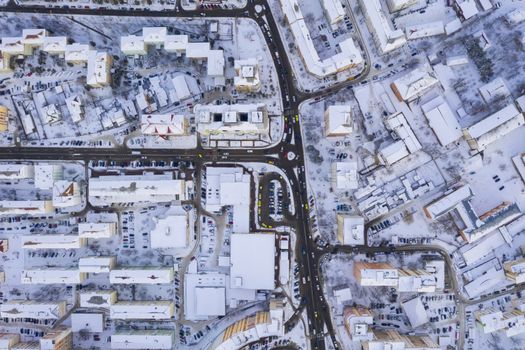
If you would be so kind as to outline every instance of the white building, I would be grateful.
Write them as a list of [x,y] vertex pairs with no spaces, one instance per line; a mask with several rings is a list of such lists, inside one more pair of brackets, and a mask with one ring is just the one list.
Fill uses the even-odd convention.
[[44,164],[40,163],[35,165],[35,170],[34,177],[35,187],[39,189],[48,190],[52,189],[55,181],[61,180],[63,173],[63,169],[62,165],[58,164]]
[[388,7],[390,11],[391,12],[395,12],[406,9],[409,7],[419,3],[419,1],[417,0],[387,0]]
[[524,115],[519,111],[514,103],[513,103],[473,125],[463,130],[464,135],[468,143],[472,150],[483,151],[487,146],[521,126],[525,124]]
[[207,211],[216,212],[221,211],[224,206],[233,206],[233,232],[244,233],[249,232],[251,197],[251,179],[249,174],[245,174],[243,169],[239,167],[216,167],[206,166],[206,188],[205,207]]
[[65,49],[65,61],[70,63],[77,64],[83,64],[88,62],[89,54],[91,50],[89,44],[72,43],[74,44],[68,44]]
[[[273,290],[275,287],[275,256],[276,248],[275,235],[267,233],[253,233],[249,234],[231,234],[231,266],[230,273],[231,283],[230,281],[231,288],[235,288],[257,290]],[[257,264],[252,263],[256,260]]]
[[83,282],[86,278],[86,274],[75,268],[47,268],[43,269],[30,269],[22,271],[21,280],[21,284],[79,284]]
[[200,320],[205,320],[210,317],[223,316],[226,314],[226,295],[227,275],[218,273],[186,273],[184,276],[184,311],[185,319],[193,321]]
[[80,96],[76,95],[72,95],[72,96],[67,97],[65,101],[66,102],[66,106],[70,114],[71,119],[76,123],[80,122],[84,117],[84,107],[81,99]]
[[22,248],[27,249],[78,249],[84,246],[86,242],[85,239],[81,238],[76,235],[54,234],[33,234],[31,235],[27,235],[21,236],[21,241]]
[[181,136],[186,134],[187,126],[187,121],[184,115],[178,114],[143,114],[141,117],[141,132],[145,135],[154,135],[162,137],[173,136]]
[[110,283],[115,284],[168,284],[173,282],[174,276],[174,272],[173,267],[119,267],[110,271]]
[[442,146],[445,146],[459,139],[462,135],[462,131],[457,119],[449,105],[441,96],[439,96],[422,105],[422,109],[427,120],[430,126],[433,130]]
[[160,175],[147,174],[143,175],[103,176],[89,179],[89,202],[95,205],[107,205],[130,202],[152,202],[156,203],[161,202],[181,201],[186,199],[185,180],[173,180],[172,174]]
[[101,87],[109,85],[111,81],[111,76],[110,72],[112,60],[111,56],[106,52],[93,51],[88,51],[87,70],[87,77],[86,75],[87,84],[92,87]]
[[175,335],[173,330],[131,330],[129,331],[118,331],[111,336],[111,349],[141,349],[146,350],[169,349],[173,349],[175,344]]
[[10,164],[4,163],[6,164],[0,164],[0,180],[11,180],[28,179],[34,177],[34,169],[33,165],[25,164]]
[[433,87],[439,84],[439,80],[424,67],[419,67],[392,82],[391,87],[399,101],[405,101],[409,102],[421,96]]
[[373,336],[372,330],[373,320],[373,315],[370,310],[362,307],[352,307],[344,309],[344,320],[345,326],[353,342],[354,341],[360,341],[371,340]]
[[49,53],[49,54],[62,55],[65,53],[67,44],[67,40],[66,36],[52,37],[47,36],[43,38],[43,43],[42,50]]
[[347,136],[351,134],[353,130],[353,126],[352,113],[351,106],[347,105],[330,105],[326,110],[324,115],[325,127],[325,134],[327,137],[334,136]]
[[91,291],[87,290],[81,290],[79,293],[79,299],[80,307],[87,308],[104,308],[109,309],[111,305],[115,304],[117,301],[117,292],[113,290],[95,290]]
[[85,273],[109,273],[116,265],[117,261],[115,256],[93,256],[87,257],[80,258],[78,263],[80,272]]
[[125,36],[121,37],[120,46],[121,50],[124,54],[129,56],[140,55],[146,55],[147,51],[146,45],[144,41],[144,37],[142,36],[128,35],[130,36]]
[[63,317],[66,313],[66,301],[52,301],[46,302],[42,301],[22,300],[10,300],[0,305],[0,317],[4,318],[15,319],[31,318],[32,319],[42,319],[57,320]]
[[510,279],[513,283],[518,284],[525,282],[525,259],[518,259],[520,260],[508,261],[504,263],[504,267],[505,273],[508,279]]
[[397,289],[400,292],[407,292],[430,293],[434,293],[437,288],[437,279],[435,275],[424,270],[420,269],[407,269],[401,268],[398,272],[399,277]]
[[194,106],[194,112],[197,124],[197,130],[200,134],[216,138],[224,138],[235,139],[241,137],[244,139],[258,139],[269,132],[269,125],[268,112],[265,104],[261,103],[255,104],[234,104],[206,105],[198,104]]
[[359,185],[358,180],[358,173],[357,166],[358,166],[356,161],[351,161],[347,162],[338,162],[332,163],[332,180],[334,188],[341,191],[352,190],[357,189]]
[[247,59],[238,59],[234,61],[234,67],[236,74],[234,78],[234,85],[236,90],[240,92],[248,92],[257,91],[261,88],[261,83],[259,75],[259,61],[255,58],[251,58]]
[[143,39],[146,44],[151,45],[159,45],[164,44],[167,34],[167,28],[165,27],[144,27],[143,30]]
[[401,47],[406,44],[406,39],[402,30],[398,29],[394,29],[392,24],[384,12],[380,0],[360,0],[359,2],[367,20],[367,26],[382,54],[392,51]]
[[110,306],[110,318],[124,320],[168,320],[174,317],[174,305],[173,301],[161,300],[159,301],[120,301]]
[[347,215],[337,214],[338,232],[338,239],[341,244],[348,245],[364,245],[365,243],[364,218],[360,216],[354,215]]
[[381,160],[386,164],[391,165],[402,159],[406,157],[410,154],[403,141],[399,140],[389,145],[384,147],[380,150],[378,154]]
[[71,327],[73,332],[77,332],[86,331],[92,333],[100,333],[104,331],[104,313],[84,312],[76,312],[71,314]]
[[190,98],[192,95],[188,86],[188,84],[185,77],[185,74],[181,74],[176,76],[172,79],[172,83],[175,89],[176,94],[178,99],[180,100],[184,100]]
[[485,84],[478,89],[483,99],[487,104],[499,98],[505,98],[511,95],[509,88],[507,86],[506,82],[503,78],[499,77]]
[[506,21],[510,24],[517,24],[525,20],[525,9],[519,8],[517,8],[507,13],[505,16]]
[[477,15],[479,12],[477,8],[476,4],[474,0],[459,0],[455,2],[455,3],[460,13],[461,17],[465,20],[467,20]]
[[280,0],[281,7],[288,22],[306,69],[309,73],[321,79],[345,70],[363,67],[364,60],[359,49],[351,37],[344,40],[339,43],[340,52],[323,60],[319,56],[314,44],[297,0]]
[[59,180],[54,182],[53,187],[53,197],[52,199],[54,208],[65,208],[73,206],[81,205],[81,198],[79,185],[76,181]]
[[78,224],[79,237],[87,239],[95,239],[110,238],[117,233],[117,224],[114,222],[109,222],[91,223],[86,222]]
[[475,312],[476,322],[482,329],[485,334],[503,330],[507,337],[511,337],[525,333],[525,314],[520,310],[516,309],[505,312],[503,312],[494,308],[490,308]]
[[429,218],[433,220],[453,210],[464,201],[468,201],[474,195],[469,185],[465,185],[456,189],[450,193],[431,203],[424,208],[425,215]]
[[188,244],[189,226],[188,217],[185,213],[178,215],[170,215],[164,218],[153,217],[155,225],[154,229],[150,233],[150,245],[152,249],[186,248]]
[[322,0],[321,3],[323,7],[325,15],[333,30],[336,30],[338,25],[344,18],[346,14],[341,2],[341,0]]
[[354,265],[354,274],[357,280],[361,286],[384,286],[397,287],[399,275],[398,270],[391,265],[386,263],[377,263],[355,262]]
[[445,34],[445,27],[442,21],[432,21],[434,22],[422,23],[424,24],[410,25],[405,28],[406,36],[408,40],[415,40]]
[[385,121],[385,126],[390,130],[396,133],[397,137],[402,140],[406,147],[409,153],[414,153],[420,150],[422,146],[419,141],[415,135],[406,118],[403,112],[399,112],[388,117]]
[[41,116],[45,123],[48,124],[52,124],[62,120],[62,114],[61,112],[55,104],[48,104],[50,105],[43,106],[40,110]]

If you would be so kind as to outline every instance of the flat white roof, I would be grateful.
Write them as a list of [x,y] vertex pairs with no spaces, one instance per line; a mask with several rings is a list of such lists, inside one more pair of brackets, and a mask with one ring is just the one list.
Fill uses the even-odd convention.
[[397,135],[405,144],[407,148],[410,153],[414,153],[420,150],[422,146],[414,133],[405,116],[402,111],[388,117],[385,121],[385,123],[389,129],[393,130]]
[[183,100],[188,98],[192,96],[191,95],[184,73],[176,76],[172,79],[172,83],[175,89],[177,96],[179,100]]
[[348,189],[358,189],[358,166],[356,161],[351,161],[349,162],[337,162],[334,164],[335,170],[335,178],[337,189],[347,190]]
[[186,273],[184,277],[185,280],[184,285],[184,312],[186,320],[204,320],[211,316],[221,316],[225,315],[226,294],[225,293],[227,275],[218,273]]
[[49,37],[44,37],[43,42],[43,51],[45,51],[51,53],[64,53],[66,49],[67,43],[67,38],[64,36],[55,37],[51,37],[47,36]]
[[231,267],[230,271],[231,283],[231,288],[254,289],[260,289],[273,290],[275,287],[275,255],[276,243],[274,234],[258,233],[250,234],[231,234]]
[[482,275],[467,284],[464,285],[464,288],[469,298],[474,298],[480,295],[486,293],[490,293],[497,285],[502,287],[505,285],[506,277],[503,269],[497,270],[493,267],[492,267]]
[[129,331],[119,331],[112,335],[111,336],[111,349],[141,349],[146,350],[173,349],[174,343],[175,335],[173,330],[131,330]]
[[88,59],[86,80],[89,85],[107,84],[110,80],[110,71],[109,73],[110,57],[107,52],[99,52],[94,50],[88,52]]
[[520,115],[523,116],[518,110],[515,104],[512,103],[500,110],[487,117],[475,124],[466,129],[472,138],[478,138],[483,135],[493,130],[512,119]]
[[399,140],[379,150],[379,153],[386,163],[390,165],[404,158],[410,154],[405,144],[402,140]]
[[510,91],[507,86],[505,79],[498,77],[480,87],[479,91],[483,98],[486,103],[488,103],[499,97],[506,97],[511,95]]
[[407,39],[410,40],[418,39],[433,36],[445,34],[445,29],[444,25],[442,21],[435,21],[427,23],[408,26],[405,29]]
[[22,300],[10,300],[0,305],[0,316],[3,318],[22,318],[45,319],[59,319],[65,314],[66,308],[66,301],[55,301],[45,302]]
[[139,319],[158,320],[171,319],[174,315],[174,304],[172,301],[162,300],[160,301],[120,301],[110,306],[110,317],[114,319]]
[[161,44],[165,41],[167,33],[167,28],[165,27],[144,27],[143,30],[143,34],[144,42],[148,43],[148,44],[152,43],[153,44]]
[[98,333],[103,332],[104,328],[104,314],[100,313],[84,313],[76,312],[71,314],[71,327],[73,332],[79,332],[85,330],[89,332],[94,332]]
[[444,196],[425,207],[425,211],[434,219],[438,217],[447,213],[453,209],[463,201],[468,199],[472,197],[473,193],[469,185],[463,185],[452,192]]
[[109,238],[116,233],[116,222],[108,222],[92,223],[84,222],[78,224],[79,237],[84,238]]
[[[342,227],[343,235],[343,243],[346,245],[365,245],[364,217],[353,215],[342,215],[338,217],[339,224],[344,226]],[[339,217],[341,218],[339,221]]]
[[173,267],[120,267],[110,271],[110,283],[115,284],[168,284],[174,281],[174,272]]
[[22,243],[22,248],[27,249],[77,249],[83,246],[85,242],[77,235],[53,234],[39,234],[37,235],[33,234],[31,235],[25,235],[21,237]]
[[401,98],[406,101],[409,101],[419,96],[424,93],[428,89],[439,83],[439,80],[429,73],[425,67],[420,67],[413,70],[399,78],[395,79],[392,85],[395,86]]
[[375,37],[380,49],[384,53],[389,52],[402,46],[406,43],[406,39],[402,30],[398,29],[394,29],[390,21],[386,16],[379,0],[368,0],[360,2],[363,7],[363,11],[366,15],[367,22],[369,25],[371,31],[375,32]]
[[22,271],[21,279],[21,283],[26,284],[78,284],[82,283],[86,276],[82,274],[78,268],[42,268],[40,269],[28,269]]
[[66,46],[65,51],[65,62],[87,62],[89,57],[90,47],[88,44],[73,43]]
[[429,322],[429,317],[422,302],[420,297],[416,297],[412,299],[401,303],[401,305],[410,322],[411,325],[414,329]]
[[462,130],[457,120],[457,119],[449,105],[441,96],[439,96],[423,105],[422,104],[422,109],[430,125],[437,137],[441,145],[445,146],[459,139],[462,135]]
[[158,219],[154,218],[155,224],[154,229],[150,231],[150,244],[152,249],[161,248],[159,249],[168,248],[185,248],[188,243],[188,231],[189,231],[187,215],[170,215],[165,218]]
[[121,50],[125,53],[144,53],[146,49],[145,43],[144,41],[144,37],[142,36],[128,35],[130,36],[122,36],[121,39]]

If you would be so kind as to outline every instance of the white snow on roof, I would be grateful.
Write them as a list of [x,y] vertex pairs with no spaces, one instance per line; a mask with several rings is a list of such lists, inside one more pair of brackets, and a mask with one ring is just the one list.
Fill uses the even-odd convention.
[[21,284],[78,284],[82,283],[85,278],[85,274],[81,273],[78,268],[38,268],[36,269],[27,269],[22,272],[21,279]]
[[381,51],[384,53],[394,50],[402,46],[406,43],[406,39],[402,30],[398,29],[394,29],[392,25],[384,12],[380,0],[365,0],[359,2],[362,7],[364,13],[366,14],[367,24],[371,32],[375,33],[374,37]]
[[179,100],[183,100],[188,98],[192,96],[191,95],[185,76],[186,75],[181,74],[176,76],[172,79],[172,83],[175,89],[177,96]]
[[441,35],[445,33],[445,28],[442,21],[436,21],[432,22],[414,25],[408,26],[405,29],[406,35],[408,40],[418,39],[432,36]]
[[217,273],[186,273],[184,277],[184,312],[186,320],[205,320],[210,316],[221,316],[225,315],[226,296],[225,292],[227,275]]
[[174,330],[130,330],[128,331],[117,331],[115,334],[111,335],[111,349],[127,349],[144,350],[173,349],[175,337]]
[[42,301],[22,300],[10,300],[0,305],[0,317],[13,319],[14,318],[50,319],[54,319],[56,320],[62,317],[66,311],[66,301],[52,301],[46,302]]
[[483,99],[487,103],[489,103],[495,99],[499,97],[505,97],[510,96],[510,92],[504,79],[499,77],[485,84],[478,89]]
[[439,83],[439,80],[429,73],[425,67],[419,67],[397,79],[392,83],[392,87],[396,93],[398,99],[405,101],[410,101],[420,96],[430,88]]
[[445,146],[459,139],[462,135],[462,131],[457,119],[449,105],[440,95],[422,106],[422,109],[428,121],[430,126],[433,130],[442,146]]
[[154,218],[155,225],[154,229],[150,233],[150,246],[154,249],[183,248],[187,246],[188,242],[188,220],[187,215],[170,215],[165,218]]
[[166,300],[154,301],[120,301],[110,306],[110,318],[115,319],[131,320],[135,319],[148,320],[164,320],[171,319],[174,315],[174,302]]
[[273,290],[275,287],[275,234],[253,233],[251,234],[231,234],[231,268],[230,272],[231,282],[231,288]]
[[186,132],[186,121],[184,115],[178,114],[143,114],[141,117],[141,132],[145,135],[174,136],[172,135],[184,135]]
[[104,331],[104,314],[100,313],[76,312],[71,314],[71,327],[73,332],[79,332],[83,330],[87,330],[89,332],[95,332],[99,333]]
[[413,328],[416,328],[429,322],[429,317],[422,302],[420,297],[416,297],[412,299],[401,303],[401,305],[405,313],[408,318],[410,323]]
[[109,279],[111,284],[168,284],[174,281],[174,272],[173,267],[120,267],[110,271]]

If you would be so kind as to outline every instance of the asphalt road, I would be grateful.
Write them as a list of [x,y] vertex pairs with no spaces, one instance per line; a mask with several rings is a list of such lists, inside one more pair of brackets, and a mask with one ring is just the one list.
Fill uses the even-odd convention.
[[[204,162],[264,162],[272,164],[282,169],[291,183],[294,203],[296,210],[296,228],[297,238],[296,255],[300,268],[300,279],[307,281],[300,288],[307,314],[311,349],[325,349],[325,331],[326,329],[335,348],[340,348],[324,296],[318,273],[319,260],[323,253],[315,244],[312,237],[309,219],[307,186],[300,123],[296,121],[300,103],[313,98],[317,99],[322,98],[361,81],[368,75],[370,67],[368,54],[365,55],[366,64],[364,70],[356,79],[335,84],[321,91],[307,93],[298,89],[294,84],[293,74],[286,48],[281,40],[277,26],[266,1],[250,1],[245,9],[236,10],[184,11],[179,7],[174,11],[164,11],[101,9],[46,8],[35,6],[18,6],[11,0],[6,7],[0,7],[1,12],[73,15],[168,17],[250,17],[259,24],[273,58],[278,74],[284,108],[285,128],[288,132],[279,144],[267,149],[241,150],[215,150],[205,149],[200,146],[191,150],[157,149],[142,149],[139,154],[133,154],[132,150],[125,147],[111,149],[47,147],[21,147],[5,148],[0,150],[0,160],[82,160],[87,162],[91,160],[103,160],[126,161],[138,160],[144,157],[151,160],[193,161],[198,169]],[[293,161],[286,159],[286,153],[291,151],[297,155]],[[255,8],[257,4],[264,5],[265,11],[256,14]],[[268,25],[270,34],[263,28],[264,23]]]

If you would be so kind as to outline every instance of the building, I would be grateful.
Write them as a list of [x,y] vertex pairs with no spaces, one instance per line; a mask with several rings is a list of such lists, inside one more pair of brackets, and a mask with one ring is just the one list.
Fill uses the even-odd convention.
[[174,278],[174,272],[173,267],[120,267],[111,270],[109,278],[111,284],[168,284],[173,282]]
[[66,313],[66,301],[52,301],[48,302],[28,300],[10,300],[0,305],[0,317],[4,318],[15,319],[31,318],[32,319],[40,319],[57,320],[63,317]]
[[53,183],[53,206],[56,208],[65,208],[73,206],[81,205],[81,198],[79,185],[76,181],[59,180]]
[[78,249],[84,246],[86,242],[85,239],[81,238],[76,235],[52,234],[33,234],[31,235],[26,235],[21,237],[22,243],[22,248],[27,249]]
[[381,162],[388,165],[391,165],[406,157],[410,154],[407,149],[403,141],[399,140],[389,145],[384,147],[379,150],[378,156]]
[[240,92],[252,92],[257,91],[261,88],[261,83],[259,73],[259,61],[255,58],[250,58],[246,59],[239,59],[234,61],[234,67],[236,74],[234,78],[234,85],[236,90]]
[[424,212],[426,216],[430,219],[434,220],[442,216],[459,207],[462,203],[470,201],[474,194],[471,189],[469,185],[463,185],[433,202],[424,207]]
[[437,344],[428,336],[420,336],[402,335],[396,330],[374,330],[372,340],[362,342],[363,349],[371,350],[380,349],[410,350],[428,350],[441,349],[441,347]]
[[354,275],[356,279],[361,286],[384,286],[397,287],[399,275],[399,271],[390,264],[386,263],[354,262]]
[[108,273],[115,268],[117,263],[116,256],[93,256],[87,257],[80,258],[78,263],[80,272],[85,273]]
[[34,174],[34,169],[33,165],[25,164],[10,164],[6,163],[4,164],[0,164],[0,181],[5,180],[13,180],[28,179],[33,178]]
[[87,69],[87,75],[86,79],[89,86],[97,88],[107,86],[111,83],[111,76],[110,71],[112,63],[112,57],[106,52],[101,52],[92,50],[88,52]]
[[474,0],[457,0],[454,4],[459,14],[463,20],[467,20],[477,15],[479,12],[477,8],[476,4]]
[[[324,78],[342,71],[350,69],[364,68],[364,60],[360,50],[356,45],[352,38],[347,38],[339,43],[340,52],[323,60],[319,56],[314,44],[297,0],[280,0],[282,10],[288,23],[306,69],[309,73],[320,79]],[[339,16],[337,8],[330,14],[334,16],[333,20],[337,21]],[[332,1],[334,6],[336,0],[326,0],[324,5],[329,5],[329,1]]]
[[463,134],[457,119],[449,105],[441,96],[439,96],[422,105],[421,107],[430,127],[432,128],[441,145],[445,146],[459,139]]
[[173,330],[160,330],[139,330],[119,331],[111,336],[111,349],[142,349],[146,350],[167,349],[173,349],[175,342],[175,334]]
[[195,105],[193,110],[197,124],[197,131],[202,135],[218,139],[224,138],[227,139],[235,139],[239,138],[246,139],[258,139],[262,136],[269,134],[269,123],[268,112],[265,104],[261,103],[256,104],[222,104],[218,105],[214,104],[207,105],[199,104]]
[[[231,235],[231,253],[230,260],[231,264],[230,273],[230,284],[231,288],[236,288],[254,290],[273,290],[275,287],[275,266],[276,246],[275,235],[268,233],[260,233],[242,234],[238,233]],[[253,264],[252,261],[257,261],[257,264]]]
[[155,301],[120,301],[110,306],[110,318],[122,320],[168,320],[174,317],[174,305],[173,301],[161,300]]
[[150,233],[150,248],[155,249],[186,248],[189,240],[189,223],[187,214],[180,214],[176,215],[169,215],[164,218],[153,217],[155,225],[154,229]]
[[178,114],[143,114],[141,117],[141,132],[145,135],[153,135],[162,137],[186,135],[187,131],[188,123],[184,115]]
[[60,109],[54,104],[44,105],[40,110],[40,113],[42,118],[46,124],[53,124],[62,120],[62,113]]
[[3,350],[11,350],[13,345],[18,344],[20,341],[20,336],[19,334],[9,333],[0,333],[0,349]]
[[343,21],[346,14],[341,2],[341,0],[322,0],[321,3],[323,7],[325,16],[327,20],[331,26],[332,30],[337,30],[338,24]]
[[54,212],[52,201],[48,200],[30,201],[32,200],[21,200],[19,201],[0,201],[0,215],[18,215],[41,216],[46,216]]
[[67,39],[65,36],[53,37],[47,36],[43,38],[43,44],[42,49],[43,51],[53,55],[63,55],[65,52],[67,44]]
[[346,329],[350,336],[353,341],[359,341],[372,340],[373,335],[372,328],[373,322],[374,324],[372,311],[363,307],[358,306],[356,307],[346,308],[344,311],[344,322]]
[[282,303],[272,300],[270,303],[270,310],[267,312],[259,312],[242,320],[238,321],[227,328],[224,332],[219,335],[211,345],[209,349],[220,350],[235,350],[243,348],[247,345],[262,340],[260,339],[271,337],[280,337],[284,335],[284,312],[282,307]]
[[519,8],[518,8],[508,12],[505,16],[505,18],[508,24],[514,25],[519,23],[525,20],[525,9]]
[[79,284],[83,282],[86,278],[86,274],[75,268],[47,268],[43,269],[28,269],[22,271],[21,280],[21,284]]
[[405,31],[407,40],[415,40],[435,36],[441,35],[445,34],[445,27],[442,21],[435,21],[431,22],[420,24],[406,26]]
[[400,102],[403,101],[409,102],[414,100],[421,96],[433,87],[439,84],[439,80],[423,66],[415,69],[401,77],[393,81],[391,85],[391,88]]
[[401,306],[405,313],[409,321],[412,328],[417,328],[431,321],[430,320],[424,305],[423,304],[421,298],[418,296],[408,300],[401,303]]
[[406,118],[403,112],[399,112],[388,117],[385,121],[385,126],[396,134],[399,139],[403,141],[409,153],[414,153],[420,150],[422,147],[419,141],[415,135]]
[[[9,122],[9,111],[7,107],[2,105],[0,105],[0,132],[4,132],[8,130]],[[0,52],[0,60],[6,59],[3,56],[1,50]],[[0,66],[0,72],[4,70]]]
[[78,224],[79,237],[86,239],[97,239],[110,238],[117,233],[117,224],[114,222],[104,222],[94,223],[84,222]]
[[161,202],[181,201],[186,199],[185,180],[173,180],[173,174],[165,174],[159,175],[148,174],[144,175],[103,176],[89,179],[89,201],[94,205],[108,205],[121,203],[138,202],[152,202],[156,203]]
[[9,243],[8,239],[0,239],[0,253],[4,253],[8,252],[9,248]]
[[510,91],[504,79],[500,77],[495,79],[484,85],[479,88],[479,91],[485,103],[489,104],[495,100],[502,98],[505,98],[511,95]]
[[40,339],[40,350],[68,350],[73,349],[73,342],[72,329],[64,327],[59,327],[48,332]]
[[35,187],[39,189],[47,190],[51,190],[55,181],[61,180],[63,175],[63,169],[62,165],[58,164],[39,163],[34,165],[34,179]]
[[66,105],[67,108],[70,114],[71,119],[76,123],[80,122],[84,117],[85,112],[83,104],[81,99],[80,96],[76,95],[71,95],[73,96],[70,96],[65,99]]
[[75,312],[71,314],[71,327],[73,332],[87,332],[92,333],[94,332],[99,333],[104,331],[104,313],[86,312]]
[[68,44],[65,49],[65,61],[69,63],[76,64],[84,64],[88,62],[89,54],[91,50],[89,44],[72,43],[74,44]]
[[525,259],[518,259],[520,260],[508,261],[504,263],[504,268],[506,277],[512,281],[513,283],[518,284],[525,282]]
[[358,166],[356,161],[351,161],[347,162],[338,162],[332,163],[332,186],[337,190],[342,191],[353,190],[357,189],[359,185],[358,180]]
[[79,293],[79,299],[80,307],[87,308],[103,308],[108,309],[117,302],[117,292],[113,290],[95,290],[91,291],[87,290],[81,290]]
[[399,48],[405,45],[406,39],[403,31],[399,29],[395,29],[385,13],[379,0],[360,0],[359,3],[367,21],[366,20],[367,26],[374,39],[375,42],[378,47],[380,52],[384,54]]
[[387,0],[387,4],[390,12],[395,12],[403,10],[408,8],[411,6],[418,4],[420,2],[417,0]]
[[341,244],[348,245],[364,245],[365,241],[364,218],[360,216],[354,215],[347,215],[337,214],[338,232],[338,239]]
[[229,206],[233,207],[233,232],[240,233],[244,233],[249,232],[250,228],[251,184],[251,179],[250,175],[244,172],[243,168],[237,167],[216,167],[206,166],[206,185],[205,210],[212,212],[220,212],[224,206]]
[[224,316],[226,313],[226,295],[227,275],[219,273],[186,273],[184,276],[184,311],[185,319],[193,321],[200,320],[206,320],[211,317]]
[[485,334],[492,333],[498,331],[503,331],[507,337],[512,337],[516,335],[523,334],[525,331],[525,314],[520,309],[515,309],[505,312],[503,312],[494,308],[489,308],[475,312],[476,323],[480,326]]
[[325,135],[328,137],[332,137],[347,136],[351,134],[353,129],[352,111],[350,105],[332,105],[327,108],[324,114],[325,128]]
[[147,51],[146,45],[144,41],[144,37],[142,36],[128,35],[130,36],[125,36],[121,37],[120,46],[122,52],[126,55],[130,56],[141,55],[146,55]]
[[471,149],[477,151],[482,151],[490,144],[494,142],[521,126],[525,124],[524,115],[519,111],[514,103],[512,103],[495,113],[490,115],[477,123],[463,130],[464,135]]
[[522,214],[519,208],[515,203],[503,202],[503,203],[483,214],[479,216],[478,220],[476,220],[474,224],[470,225],[460,230],[460,234],[467,242],[473,242],[483,237],[491,232],[500,228],[501,227],[506,225],[522,215]]

